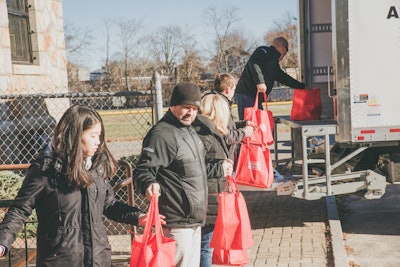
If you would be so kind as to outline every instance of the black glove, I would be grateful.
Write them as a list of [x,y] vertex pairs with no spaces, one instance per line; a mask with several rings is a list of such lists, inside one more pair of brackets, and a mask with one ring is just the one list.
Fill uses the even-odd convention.
[[299,89],[305,89],[306,87],[305,83],[300,83]]

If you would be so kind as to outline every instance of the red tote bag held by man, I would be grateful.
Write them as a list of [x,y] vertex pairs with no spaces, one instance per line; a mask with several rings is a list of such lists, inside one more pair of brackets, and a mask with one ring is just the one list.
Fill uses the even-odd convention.
[[250,137],[243,138],[245,142],[247,141],[251,144],[256,144],[264,146],[268,146],[273,144],[274,140],[273,139],[273,133],[274,123],[272,111],[268,110],[267,101],[267,96],[265,92],[264,95],[265,105],[266,103],[265,109],[258,109],[258,101],[259,93],[256,94],[255,102],[253,107],[244,108],[244,119],[251,121],[257,126],[257,131]]
[[[158,206],[158,197],[153,194],[148,211],[148,218],[145,225],[143,235],[136,234],[132,242],[132,251],[130,261],[130,267],[175,267],[175,263],[176,241],[173,239],[165,237],[162,232]],[[155,226],[154,233],[152,233],[152,223]]]
[[322,106],[320,92],[320,88],[314,88],[309,90],[299,89],[294,89],[292,107],[290,115],[291,120],[303,121],[314,120],[319,120],[322,112]]

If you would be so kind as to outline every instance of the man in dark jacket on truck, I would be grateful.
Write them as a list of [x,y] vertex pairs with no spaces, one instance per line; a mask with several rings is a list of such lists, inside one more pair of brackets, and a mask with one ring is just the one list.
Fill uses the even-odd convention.
[[196,118],[200,104],[201,96],[200,88],[190,83],[179,83],[173,90],[169,109],[160,121],[149,131],[144,139],[141,154],[133,178],[137,189],[150,200],[152,194],[159,194],[159,205],[160,213],[166,216],[165,220],[167,223],[163,228],[165,236],[170,237],[176,240],[176,267],[183,267],[199,266],[200,258],[201,228],[205,222],[207,210],[207,177],[203,143],[191,124]]
[[[265,93],[268,95],[271,91],[275,81],[277,81],[292,88],[305,89],[305,84],[296,80],[287,74],[280,68],[279,61],[283,59],[287,52],[289,47],[286,39],[282,37],[276,37],[270,46],[261,46],[256,49],[250,57],[240,77],[236,88],[235,99],[236,103],[238,106],[239,119],[243,121],[244,113],[244,108],[253,106],[254,104],[256,93]],[[261,109],[261,103],[264,101],[263,96],[258,98],[260,102],[259,106]]]

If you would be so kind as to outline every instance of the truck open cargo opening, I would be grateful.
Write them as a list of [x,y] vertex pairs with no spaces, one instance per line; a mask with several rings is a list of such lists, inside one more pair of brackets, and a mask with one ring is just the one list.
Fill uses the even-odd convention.
[[[309,199],[316,199],[324,196],[348,193],[364,190],[367,198],[379,198],[384,194],[387,182],[400,182],[399,170],[400,160],[399,144],[400,138],[400,116],[397,115],[400,96],[399,70],[400,58],[400,2],[392,0],[299,0],[299,59],[302,78],[308,88],[321,88],[322,112],[321,119],[317,121],[293,121],[288,117],[276,117],[276,122],[290,126],[291,132],[292,157],[288,160],[292,163],[300,159],[302,166],[302,177],[293,189],[293,196]],[[323,155],[319,157],[309,153],[310,144],[315,138],[323,140],[325,148]],[[275,152],[276,164],[288,161],[279,159]],[[279,137],[275,129],[276,139],[277,145]]]

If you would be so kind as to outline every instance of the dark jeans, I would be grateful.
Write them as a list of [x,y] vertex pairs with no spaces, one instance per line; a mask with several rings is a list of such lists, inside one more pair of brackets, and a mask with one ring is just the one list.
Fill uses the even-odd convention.
[[[244,108],[254,106],[255,98],[256,97],[251,97],[247,95],[243,94],[235,94],[234,97],[236,105],[237,103],[238,110],[239,120],[243,120],[244,118]],[[262,103],[259,98],[259,107],[261,109],[262,109],[262,105],[260,103]]]
[[212,260],[213,248],[210,247],[210,242],[211,242],[214,229],[215,225],[207,224],[201,228],[201,250],[200,263],[200,267],[211,267],[212,265]]

